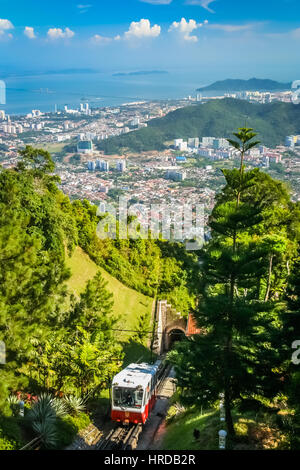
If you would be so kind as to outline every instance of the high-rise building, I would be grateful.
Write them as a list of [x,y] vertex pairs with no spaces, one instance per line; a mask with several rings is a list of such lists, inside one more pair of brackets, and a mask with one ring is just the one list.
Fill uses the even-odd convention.
[[218,138],[213,140],[213,148],[218,150],[219,149],[224,149],[229,147],[229,144],[227,140],[223,138]]
[[198,148],[199,146],[199,138],[189,138],[188,141],[188,146],[192,148]]
[[174,147],[176,148],[180,147],[179,146],[183,141],[183,139],[175,139],[174,142]]
[[297,136],[293,136],[294,135],[290,136],[287,136],[285,140],[285,145],[288,147],[293,149],[295,147],[295,143],[296,143],[298,139]]
[[92,141],[88,140],[79,140],[77,144],[77,152],[80,153],[89,154],[93,153],[93,145]]
[[202,137],[202,146],[207,147],[212,147],[213,145],[213,143],[215,139],[214,137]]
[[101,171],[109,171],[109,162],[103,161],[105,160],[101,160],[97,159],[95,165],[95,169]]
[[211,149],[205,148],[201,148],[198,150],[198,154],[202,157],[211,157],[213,152]]
[[108,172],[109,170],[109,162],[103,161],[101,166],[101,170],[104,171]]
[[140,122],[140,118],[136,117],[137,118],[132,119],[129,124],[133,127],[138,126],[139,126]]
[[119,162],[118,160],[116,167],[117,171],[122,172],[124,172],[126,169],[126,161],[124,160],[120,160]]
[[270,163],[269,158],[268,156],[264,156],[262,160],[263,166],[266,166],[264,167],[269,168],[270,165],[268,164]]
[[88,164],[88,170],[91,171],[95,171],[96,166],[95,162],[91,161],[89,161]]
[[186,177],[186,172],[170,171],[171,170],[167,171],[166,176],[167,179],[170,179],[174,181],[184,181]]

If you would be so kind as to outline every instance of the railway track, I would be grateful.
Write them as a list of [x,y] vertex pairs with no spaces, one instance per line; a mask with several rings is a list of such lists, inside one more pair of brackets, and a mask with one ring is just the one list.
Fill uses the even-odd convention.
[[[135,425],[131,424],[126,426],[118,426],[112,429],[108,434],[95,445],[94,450],[132,450],[136,449],[140,435],[143,430],[142,424],[137,424]],[[158,397],[162,395],[162,393],[166,380],[169,376],[171,370],[171,366],[166,365],[161,371],[159,378],[157,389],[156,393]]]
[[[137,448],[138,441],[143,429],[142,424],[131,424],[127,425],[118,425],[109,431],[107,435],[99,437],[101,435],[101,431],[96,432],[97,428],[94,427],[88,428],[84,434],[80,436],[80,442],[77,446],[77,450],[87,450],[88,448],[91,450],[133,450]],[[159,376],[156,392],[157,397],[163,396],[163,390],[171,371],[171,366],[165,365],[162,369]],[[39,436],[34,439],[19,450],[41,450],[42,438]],[[91,435],[93,443],[85,444]]]
[[162,370],[160,377],[159,375],[159,380],[156,395],[159,396],[160,396],[164,386],[165,380],[168,378],[172,368],[173,367],[169,365],[165,365],[165,366]]
[[142,427],[141,423],[136,425],[122,426],[118,426],[110,431],[106,437],[99,441],[99,443],[95,446],[95,450],[134,450],[137,445],[138,439],[142,431]]

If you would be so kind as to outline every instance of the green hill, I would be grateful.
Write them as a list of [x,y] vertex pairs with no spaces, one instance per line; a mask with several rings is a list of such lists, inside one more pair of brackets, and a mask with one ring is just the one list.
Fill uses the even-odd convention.
[[127,149],[133,152],[156,150],[162,150],[166,148],[166,143],[176,138],[203,137],[203,136],[230,137],[233,130],[239,127],[245,123],[259,132],[259,138],[263,144],[272,147],[284,143],[285,137],[290,134],[299,133],[300,125],[300,105],[295,105],[291,103],[274,102],[269,104],[255,104],[242,100],[228,99],[210,101],[205,104],[189,106],[170,113],[164,117],[150,121],[148,127],[140,130],[102,141],[98,148],[108,154],[121,153]]
[[248,80],[234,79],[227,79],[222,81],[218,81],[208,86],[197,89],[197,91],[222,91],[226,92],[251,91],[272,91],[287,90],[291,89],[291,83],[281,83],[273,80],[253,78]]
[[119,281],[112,276],[103,269],[95,264],[81,248],[76,247],[71,257],[66,258],[66,265],[71,269],[72,275],[67,284],[70,291],[77,296],[84,291],[87,281],[92,279],[99,270],[107,283],[107,289],[112,292],[114,301],[113,312],[116,316],[120,318],[119,327],[126,329],[134,329],[137,325],[139,318],[144,315],[148,318],[150,323],[151,314],[153,303],[153,299],[125,286]]

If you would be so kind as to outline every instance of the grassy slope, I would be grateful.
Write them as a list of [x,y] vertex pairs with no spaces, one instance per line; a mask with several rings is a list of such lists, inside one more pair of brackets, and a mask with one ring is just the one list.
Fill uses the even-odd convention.
[[[160,444],[160,448],[164,450],[214,450],[218,449],[218,431],[224,427],[219,418],[219,411],[214,411],[201,413],[199,409],[193,407],[172,420],[165,428],[165,433]],[[242,413],[233,412],[237,437],[237,441],[234,445],[234,449],[239,450],[288,449],[287,439],[283,432],[276,426],[276,417],[266,414],[259,416],[254,412],[249,411]],[[196,442],[193,435],[194,428],[200,430],[200,438]],[[172,411],[172,407],[168,412]]]
[[[166,432],[161,445],[161,449],[166,450],[213,450],[218,449],[218,439],[217,435],[219,422],[219,417],[216,412],[200,414],[199,411],[194,410],[190,413],[184,414],[182,417],[176,418],[166,427]],[[193,435],[193,431],[196,427],[200,432],[200,438],[199,442],[195,442]]]
[[[119,324],[120,328],[129,329],[134,329],[137,325],[138,320],[140,316],[146,313],[150,322],[153,299],[135,291],[125,286],[120,282],[109,274],[103,269],[97,266],[81,248],[77,247],[72,256],[67,259],[67,265],[71,270],[72,276],[68,282],[69,290],[77,296],[84,291],[87,281],[93,278],[98,271],[101,271],[103,277],[107,282],[107,289],[113,293],[114,299],[113,313],[119,318]],[[126,340],[130,334],[123,333],[122,339]]]

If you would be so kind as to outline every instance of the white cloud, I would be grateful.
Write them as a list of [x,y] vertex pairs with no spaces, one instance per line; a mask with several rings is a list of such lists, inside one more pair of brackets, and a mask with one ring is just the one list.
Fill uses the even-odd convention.
[[291,33],[294,38],[299,39],[300,39],[300,28],[298,28],[293,30],[292,29]]
[[13,39],[13,35],[10,33],[7,34],[7,30],[14,29],[14,27],[10,20],[4,19],[0,19],[0,34],[1,40]]
[[211,13],[216,13],[208,6],[212,3],[216,1],[217,0],[187,0],[186,3],[186,4],[191,5],[200,6],[202,7]]
[[53,40],[58,39],[66,39],[71,38],[76,34],[72,31],[67,27],[66,27],[64,31],[60,28],[51,28],[49,29],[47,34],[49,39]]
[[171,1],[173,0],[140,0],[141,2],[146,3],[157,5],[167,5],[173,2]]
[[2,31],[9,30],[14,28],[13,24],[9,20],[5,19],[0,19],[0,31]]
[[266,33],[265,36],[266,37],[273,39],[300,39],[300,28],[296,28],[298,29],[295,29],[283,32],[270,33]]
[[36,37],[34,30],[34,29],[35,28],[31,27],[26,26],[24,30],[24,35],[28,37],[30,39],[35,39]]
[[138,22],[132,22],[130,26],[128,31],[124,34],[125,39],[143,38],[148,37],[156,37],[160,35],[161,31],[161,27],[157,25],[155,25],[151,27],[150,21],[147,19],[142,19]]
[[250,24],[239,25],[221,24],[211,24],[207,27],[211,29],[220,30],[226,32],[232,32],[247,31],[253,29],[254,26],[256,26],[252,23],[248,23]]
[[5,31],[1,30],[0,31],[0,39],[1,41],[4,40],[10,39],[9,40],[13,38],[13,35],[10,33],[6,34]]
[[112,40],[112,38],[107,37],[99,35],[100,34],[95,34],[91,39],[91,41],[93,44],[102,45],[110,43]]
[[178,22],[174,21],[170,27],[169,32],[173,31],[177,31],[185,41],[195,42],[199,41],[198,40],[197,36],[193,35],[191,35],[192,32],[199,28],[203,26],[203,24],[207,24],[208,22],[206,19],[204,23],[197,23],[195,20],[191,19],[188,21],[184,18],[182,18],[180,22]]
[[90,4],[78,4],[77,6],[77,10],[78,9],[80,13],[85,13],[93,6]]

